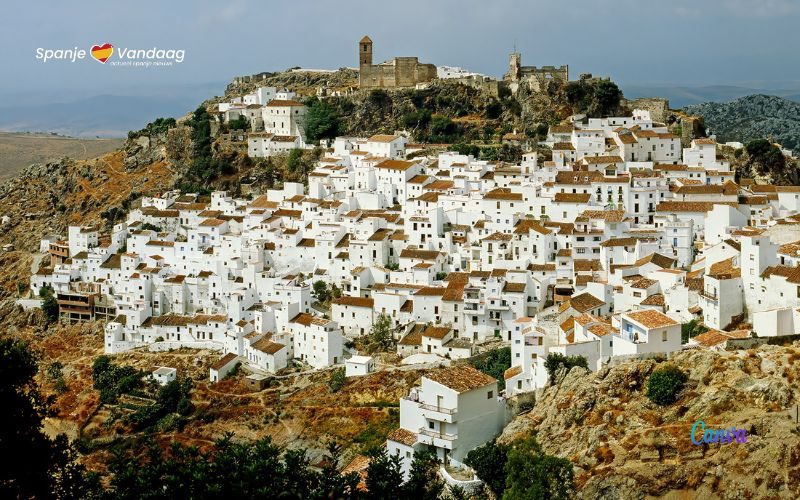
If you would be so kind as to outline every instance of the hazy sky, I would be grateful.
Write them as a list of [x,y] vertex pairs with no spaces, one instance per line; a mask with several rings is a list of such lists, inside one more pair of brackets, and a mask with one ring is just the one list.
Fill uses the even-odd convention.
[[[356,65],[356,44],[364,33],[372,36],[377,61],[395,56],[416,55],[424,62],[459,66],[496,76],[504,74],[514,42],[526,65],[569,64],[573,75],[584,72],[608,76],[621,83],[736,84],[763,82],[770,84],[800,80],[800,0],[480,0],[325,1],[321,0],[267,1],[246,0],[181,2],[164,0],[127,2],[100,1],[57,2],[5,0],[0,24],[2,75],[0,92],[43,91],[50,101],[61,88],[101,90],[114,93],[142,86],[228,81],[234,75],[280,70],[293,66],[332,68]],[[36,48],[85,48],[110,41],[115,47],[185,49],[185,62],[168,68],[132,68],[104,66],[92,60],[43,63],[35,59]]]

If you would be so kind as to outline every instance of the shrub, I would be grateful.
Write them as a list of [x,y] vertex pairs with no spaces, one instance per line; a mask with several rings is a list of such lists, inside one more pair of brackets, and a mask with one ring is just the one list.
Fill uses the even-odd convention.
[[663,406],[671,404],[676,401],[688,378],[686,374],[677,367],[673,365],[669,364],[654,371],[650,376],[647,383],[646,392],[647,397],[656,404]]
[[331,373],[330,377],[328,381],[328,385],[332,393],[335,393],[342,389],[345,383],[346,378],[345,375],[345,368],[335,368]]
[[508,453],[508,458],[505,466],[506,482],[506,488],[502,498],[510,500],[525,499],[540,499],[565,500],[574,497],[574,475],[572,463],[566,459],[545,454],[534,437],[530,437],[514,444]]
[[490,350],[485,356],[474,359],[471,363],[473,367],[493,377],[498,380],[498,388],[501,390],[505,388],[504,373],[511,365],[511,350],[509,346]]
[[582,356],[565,356],[559,353],[550,353],[545,361],[545,365],[550,381],[554,378],[556,371],[562,366],[566,368],[568,373],[573,367],[578,366],[588,369],[588,363],[586,358]]
[[507,460],[510,447],[507,445],[497,443],[495,439],[483,445],[470,451],[465,458],[464,463],[471,467],[487,486],[498,498],[501,497],[505,488],[505,473],[504,471]]

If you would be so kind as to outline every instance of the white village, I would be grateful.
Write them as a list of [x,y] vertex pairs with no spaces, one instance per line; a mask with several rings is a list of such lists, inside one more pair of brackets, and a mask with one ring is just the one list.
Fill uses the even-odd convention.
[[[414,450],[433,447],[439,459],[458,467],[469,451],[496,437],[511,418],[509,403],[548,385],[547,357],[584,357],[591,372],[629,360],[671,356],[682,349],[721,350],[753,338],[800,334],[800,186],[778,186],[736,177],[714,138],[695,138],[687,147],[646,109],[635,109],[631,116],[589,118],[579,115],[549,128],[546,139],[535,146],[550,148],[553,158],[544,159],[531,147],[518,164],[484,160],[446,149],[432,155],[406,131],[362,137],[339,137],[322,142],[323,153],[305,184],[293,182],[238,198],[220,190],[207,195],[172,191],[144,198],[110,231],[82,224],[69,227],[68,234],[43,238],[39,251],[47,255],[29,283],[35,296],[44,287],[53,288],[63,323],[105,320],[104,350],[111,355],[133,350],[209,349],[220,356],[207,375],[215,383],[239,366],[255,379],[273,376],[292,366],[311,371],[345,367],[350,378],[410,366],[446,367],[429,373],[400,403],[400,427],[388,436],[387,449],[402,458],[406,476]],[[212,109],[220,124],[245,117],[251,127],[242,134],[249,157],[262,158],[317,146],[305,143],[306,107],[290,89],[262,87]],[[501,391],[495,378],[457,362],[500,346],[510,346],[512,359]],[[393,344],[391,357],[359,351],[356,340],[370,333],[378,322],[389,326]],[[459,68],[440,67],[439,78],[484,79]],[[361,65],[388,74],[388,63],[372,65],[371,57]],[[705,332],[688,338],[682,331],[702,323]],[[167,368],[159,375],[175,377]]]

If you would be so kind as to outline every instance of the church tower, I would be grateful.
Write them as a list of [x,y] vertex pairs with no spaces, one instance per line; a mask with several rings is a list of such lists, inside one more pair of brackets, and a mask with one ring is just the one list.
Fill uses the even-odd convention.
[[365,35],[359,42],[359,66],[371,65],[373,60],[373,42],[369,37]]

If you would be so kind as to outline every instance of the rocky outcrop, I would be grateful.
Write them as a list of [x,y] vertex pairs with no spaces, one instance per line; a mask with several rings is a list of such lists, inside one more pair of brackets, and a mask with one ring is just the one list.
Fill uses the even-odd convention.
[[[689,381],[676,404],[663,408],[649,401],[643,393],[648,376],[660,364],[653,360],[630,362],[594,373],[578,368],[557,375],[556,383],[544,389],[532,411],[513,420],[504,431],[500,441],[509,442],[534,432],[547,453],[567,458],[573,462],[580,498],[626,498],[670,497],[687,494],[701,498],[797,498],[800,493],[800,428],[793,418],[800,393],[800,342],[791,347],[765,346],[749,351],[718,353],[694,350],[678,353],[672,361],[689,375]],[[743,428],[748,430],[748,443],[693,445],[690,438],[691,427],[698,419],[715,428]]]

